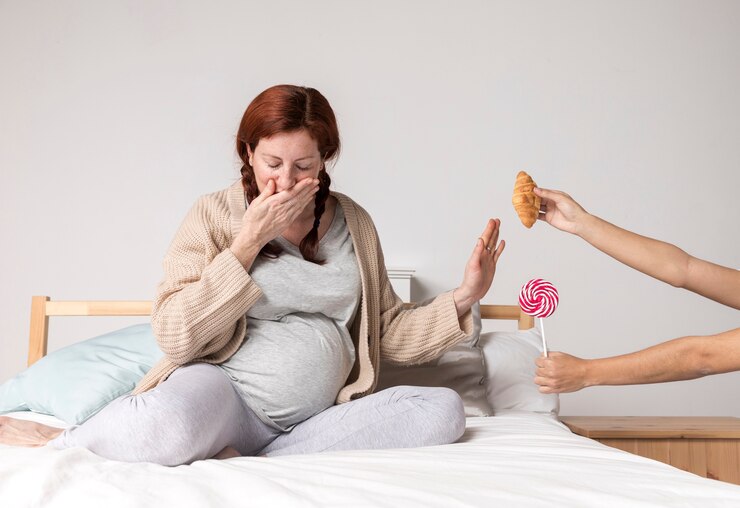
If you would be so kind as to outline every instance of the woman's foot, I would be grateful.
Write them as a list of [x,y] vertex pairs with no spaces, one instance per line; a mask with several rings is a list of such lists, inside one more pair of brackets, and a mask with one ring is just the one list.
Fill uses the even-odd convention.
[[227,446],[219,452],[212,458],[220,460],[231,458],[238,457],[242,455],[231,447]]
[[38,447],[43,446],[63,432],[64,429],[57,428],[31,421],[12,418],[5,416],[0,416],[0,444],[30,447]]

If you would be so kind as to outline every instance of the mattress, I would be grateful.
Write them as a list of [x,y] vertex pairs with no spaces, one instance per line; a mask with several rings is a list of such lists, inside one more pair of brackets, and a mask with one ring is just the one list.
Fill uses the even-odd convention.
[[[291,507],[581,507],[740,507],[740,486],[698,477],[665,464],[610,448],[590,439],[575,435],[550,415],[521,411],[506,411],[491,417],[469,417],[464,436],[456,444],[412,449],[349,451],[269,458],[253,457],[200,461],[185,466],[169,467],[146,463],[125,463],[107,460],[84,449],[19,448],[0,445],[0,502],[3,507],[164,507],[248,506]],[[35,415],[30,418],[47,423],[55,423],[52,418]]]

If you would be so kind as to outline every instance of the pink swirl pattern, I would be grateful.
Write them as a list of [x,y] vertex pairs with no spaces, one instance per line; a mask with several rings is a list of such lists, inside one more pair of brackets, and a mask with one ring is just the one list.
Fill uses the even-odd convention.
[[519,304],[522,310],[529,315],[542,318],[548,317],[553,314],[557,307],[559,301],[558,290],[549,282],[539,278],[530,280],[521,289],[519,296]]

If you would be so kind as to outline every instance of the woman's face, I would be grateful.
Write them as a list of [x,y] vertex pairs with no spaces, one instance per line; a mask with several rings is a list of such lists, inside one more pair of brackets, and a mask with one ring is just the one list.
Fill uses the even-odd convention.
[[276,192],[280,192],[290,189],[298,182],[306,178],[317,178],[323,164],[316,142],[305,129],[291,132],[280,133],[259,140],[254,152],[247,146],[248,152],[258,188],[261,194],[270,179],[274,180],[276,185]]

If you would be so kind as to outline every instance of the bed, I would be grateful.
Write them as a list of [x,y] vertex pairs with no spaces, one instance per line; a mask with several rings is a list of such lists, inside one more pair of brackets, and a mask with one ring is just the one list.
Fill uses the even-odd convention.
[[[84,449],[19,448],[0,445],[0,501],[3,507],[57,506],[156,507],[252,506],[345,507],[383,506],[388,507],[448,507],[479,506],[550,507],[638,506],[740,507],[740,486],[703,478],[656,461],[633,455],[571,433],[553,414],[504,408],[487,417],[468,416],[465,434],[457,443],[426,448],[338,452],[269,458],[251,457],[200,461],[186,466],[168,467],[145,463],[130,464],[103,459]],[[34,297],[29,352],[29,365],[46,355],[49,316],[63,315],[147,315],[152,308],[150,302],[52,302],[48,297]],[[516,306],[480,306],[482,319],[514,319],[523,331],[533,326],[530,317],[521,314]],[[67,424],[51,416],[23,410],[9,415],[63,427]]]

